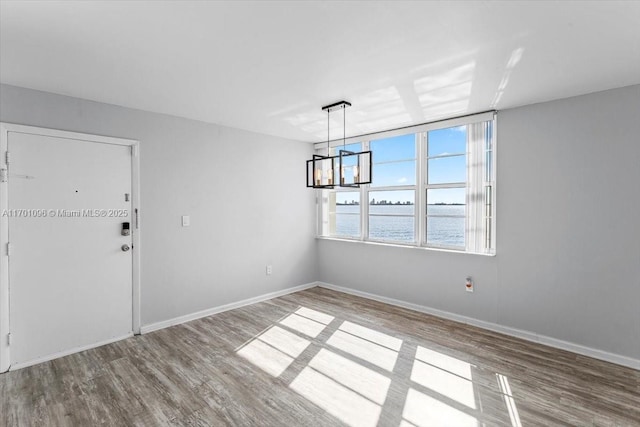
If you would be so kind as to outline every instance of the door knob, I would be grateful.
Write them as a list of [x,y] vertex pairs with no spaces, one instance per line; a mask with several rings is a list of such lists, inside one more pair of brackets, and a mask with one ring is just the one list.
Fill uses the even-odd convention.
[[121,246],[121,250],[124,252],[125,252],[130,250],[130,246],[128,244],[124,244]]

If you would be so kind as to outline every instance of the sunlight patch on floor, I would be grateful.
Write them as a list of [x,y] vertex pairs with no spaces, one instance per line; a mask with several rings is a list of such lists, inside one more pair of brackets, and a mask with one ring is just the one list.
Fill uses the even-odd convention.
[[348,388],[336,381],[310,367],[306,367],[289,386],[298,393],[348,425],[354,427],[373,427],[377,425],[382,408],[377,404]]
[[402,344],[402,340],[369,328],[364,327],[348,321],[344,321],[341,325],[339,329],[340,330],[351,334],[370,341],[393,350],[395,351],[399,351]]
[[430,349],[428,349],[422,346],[418,346],[417,349],[415,358],[418,360],[429,364],[466,379],[471,380],[471,369],[472,365],[468,363],[458,359]]
[[387,348],[370,341],[340,330],[338,330],[327,340],[327,344],[382,368],[390,372],[393,371],[398,354],[396,351]]
[[472,365],[466,362],[424,347],[418,346],[416,353],[416,359],[413,365],[411,376],[411,380],[423,386],[463,404],[472,409],[476,409],[475,395],[472,381],[471,371]]
[[419,384],[451,399],[463,404],[472,409],[476,409],[473,384],[471,381],[453,374],[445,370],[433,366],[420,361],[416,360],[413,366],[411,374],[411,380]]
[[318,336],[326,326],[326,325],[306,317],[301,316],[293,313],[280,321],[280,324],[284,325],[301,333],[310,337],[314,338]]
[[478,427],[478,422],[476,418],[412,388],[408,391],[403,412],[403,419],[410,424],[404,424],[418,427],[451,426],[462,427]]
[[367,327],[361,326],[351,322],[344,321],[336,332],[327,340],[327,344],[353,355],[388,371],[392,371],[395,365],[399,350],[402,344],[402,340]]
[[307,347],[310,343],[309,341],[302,338],[297,335],[277,326],[273,326],[258,337],[258,339],[266,343],[288,355],[294,358],[298,357]]
[[310,319],[323,324],[327,325],[336,318],[335,317],[315,310],[304,307],[300,307],[295,313],[299,315]]
[[508,412],[512,427],[522,427],[521,421],[519,415],[515,401],[512,394],[508,379],[506,376],[500,374],[496,374],[498,384],[503,395],[504,400],[507,407]]
[[[397,373],[393,373],[402,348],[406,357],[415,354],[410,371],[405,370],[399,384],[407,391],[400,425],[404,427],[449,426],[463,427],[478,426],[482,411],[483,385],[474,385],[473,380],[476,367],[470,363],[425,347],[409,343],[403,345],[403,340],[376,330],[344,320],[328,339],[320,334],[337,319],[333,316],[300,306],[296,311],[291,313],[240,348],[236,353],[272,376],[279,377],[314,343],[313,352],[308,355],[311,359],[305,367],[299,362],[292,375],[301,370],[289,385],[291,389],[349,426],[374,427],[379,421],[393,381]],[[507,377],[496,373],[496,378],[512,427],[522,427]],[[493,397],[497,391],[486,389]]]
[[238,354],[269,374],[276,377],[282,374],[287,367],[293,362],[293,358],[259,340],[255,340],[250,343],[238,351]]
[[326,349],[322,349],[311,361],[308,366],[349,388],[378,404],[382,405],[385,401],[391,380],[387,377],[348,359]]
[[310,342],[290,332],[276,326],[270,328],[240,349],[237,354],[243,357],[258,367],[271,375],[277,377],[285,371],[295,358],[299,356],[310,343]]

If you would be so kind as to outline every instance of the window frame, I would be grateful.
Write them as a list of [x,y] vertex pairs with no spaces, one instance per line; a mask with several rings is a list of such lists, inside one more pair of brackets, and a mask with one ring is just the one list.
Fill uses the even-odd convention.
[[[491,111],[482,113],[397,129],[348,138],[344,141],[340,140],[331,141],[329,145],[331,149],[339,149],[344,143],[349,144],[360,143],[362,152],[369,150],[372,141],[410,134],[415,134],[415,159],[403,159],[381,162],[381,164],[415,160],[415,185],[408,185],[375,187],[370,184],[362,185],[358,188],[336,188],[329,190],[316,190],[317,218],[318,216],[316,237],[322,239],[355,241],[395,246],[402,246],[459,253],[494,256],[496,252],[496,222],[497,128],[497,112]],[[467,176],[466,182],[451,183],[428,184],[428,158],[450,157],[463,154],[459,153],[453,155],[428,157],[427,135],[429,131],[467,125],[467,132],[470,124],[490,122],[490,150],[483,144],[482,153],[486,160],[487,151],[491,151],[491,175],[487,176],[486,169],[482,171],[483,181],[480,186],[484,192],[487,187],[491,187],[490,204],[490,215],[486,215],[486,195],[478,205],[482,207],[483,239],[490,239],[491,248],[483,250],[474,250],[468,247],[469,222],[468,199],[465,205],[465,246],[436,245],[427,243],[427,190],[443,188],[464,188],[468,198],[467,183],[469,179],[469,141],[466,148]],[[414,190],[414,240],[410,242],[369,238],[369,193],[380,191],[395,191],[398,190]],[[360,192],[360,235],[356,237],[332,235],[323,232],[328,231],[324,215],[328,215],[328,192]],[[316,152],[322,154],[327,152],[327,142],[315,144]],[[486,231],[487,226],[491,229]],[[373,158],[375,163],[375,152]]]
[[[407,185],[398,185],[374,186],[370,184],[363,186],[363,200],[367,206],[366,231],[366,238],[364,240],[378,243],[414,246],[419,243],[418,224],[417,210],[419,198],[417,193],[419,180],[418,171],[420,168],[419,161],[419,148],[418,150],[419,140],[417,134],[414,134],[414,158],[404,158],[376,163],[375,160],[375,154],[373,154],[373,162],[372,166],[414,161],[415,165],[414,176],[415,180],[415,184]],[[414,210],[413,215],[396,215],[403,217],[413,217],[413,227],[413,241],[403,241],[371,238],[369,234],[370,219],[371,215],[370,208],[370,193],[381,191],[413,191],[414,195],[413,199],[414,205]],[[374,137],[368,138],[366,141],[367,150],[371,150],[371,142],[387,139],[395,137],[408,135],[412,132],[390,136]],[[395,215],[373,214],[373,216],[385,216],[389,217]]]
[[[341,188],[339,187],[332,190],[325,190],[329,197],[331,192],[336,193],[336,198],[338,193],[354,193],[358,194],[360,211],[358,214],[345,213],[341,213],[335,212],[336,222],[337,224],[337,216],[340,215],[353,215],[351,216],[359,215],[359,230],[360,232],[358,236],[339,235],[323,236],[324,237],[352,240],[362,240],[363,231],[362,226],[363,226],[362,215],[362,191],[357,188]],[[329,219],[330,217],[330,211],[329,213]]]
[[[467,243],[468,217],[467,206],[465,202],[465,213],[461,216],[451,216],[458,218],[463,218],[465,230],[464,235],[465,242],[463,246],[429,243],[427,239],[428,227],[427,227],[429,215],[428,214],[428,190],[447,189],[465,189],[465,200],[468,180],[468,171],[469,167],[468,162],[468,128],[465,129],[466,140],[464,153],[459,153],[431,156],[428,155],[429,149],[428,133],[432,131],[451,128],[456,126],[446,126],[421,132],[422,137],[421,140],[423,154],[421,158],[421,167],[424,171],[424,175],[420,185],[420,191],[423,198],[421,205],[423,205],[424,212],[420,220],[423,227],[420,241],[422,246],[429,248],[467,252]],[[465,159],[465,181],[459,182],[436,183],[432,184],[428,183],[429,177],[429,160],[442,158],[461,157],[463,155]],[[446,216],[430,215],[433,217],[448,217]]]

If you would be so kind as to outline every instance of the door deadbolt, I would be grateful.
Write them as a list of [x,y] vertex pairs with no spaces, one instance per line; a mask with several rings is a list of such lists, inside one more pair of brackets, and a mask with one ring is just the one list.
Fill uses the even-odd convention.
[[121,235],[124,236],[129,236],[130,234],[130,223],[128,222],[123,222],[122,224]]
[[124,252],[126,252],[130,250],[130,246],[128,244],[124,244],[121,246],[121,250]]

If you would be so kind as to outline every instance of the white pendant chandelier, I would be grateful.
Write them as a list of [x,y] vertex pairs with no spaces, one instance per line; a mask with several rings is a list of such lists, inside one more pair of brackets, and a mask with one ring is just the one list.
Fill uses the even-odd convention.
[[[311,188],[330,189],[337,187],[359,187],[363,184],[370,184],[372,180],[372,151],[355,152],[346,150],[346,108],[352,104],[344,100],[321,108],[327,112],[327,155],[314,154],[312,159],[307,161],[307,187]],[[330,123],[330,113],[337,110],[343,110],[343,146],[338,155],[331,156],[329,129]]]

